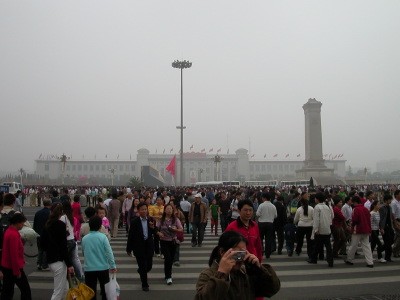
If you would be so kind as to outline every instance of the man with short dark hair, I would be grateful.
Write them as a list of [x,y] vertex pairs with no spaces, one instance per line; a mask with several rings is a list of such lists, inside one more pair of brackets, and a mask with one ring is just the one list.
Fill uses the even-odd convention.
[[154,235],[156,231],[154,219],[148,216],[148,210],[146,202],[140,202],[137,207],[139,217],[132,220],[129,228],[128,239],[126,249],[128,256],[134,255],[136,259],[138,267],[137,271],[140,275],[143,291],[149,291],[148,279],[147,274],[152,268],[154,248]]
[[35,213],[34,219],[33,228],[38,235],[37,240],[38,255],[37,260],[37,269],[40,270],[47,270],[48,266],[45,252],[41,244],[41,237],[42,233],[50,214],[51,202],[52,201],[48,199],[44,199],[43,202],[44,207],[40,210]]
[[352,221],[352,235],[350,247],[349,247],[346,261],[346,264],[353,265],[353,258],[360,242],[364,254],[367,265],[368,268],[373,268],[373,259],[370,245],[369,241],[369,237],[371,233],[371,219],[369,210],[362,204],[361,205],[361,200],[358,196],[354,196],[352,200],[355,206],[353,210]]
[[324,194],[319,192],[315,195],[315,199],[316,205],[314,209],[313,220],[313,231],[312,238],[314,235],[315,243],[314,248],[312,252],[311,257],[308,261],[309,263],[316,264],[319,250],[325,245],[326,251],[326,256],[329,267],[333,267],[333,255],[332,246],[330,241],[331,231],[331,226],[334,215],[331,209],[325,202],[326,198]]
[[393,222],[393,227],[395,235],[394,239],[393,248],[393,256],[395,257],[399,257],[400,255],[400,190],[396,190],[394,193],[394,199],[390,204],[392,212]]
[[271,194],[264,192],[261,197],[262,198],[262,202],[258,207],[256,214],[258,219],[258,223],[260,232],[261,243],[265,238],[265,244],[264,249],[266,258],[270,258],[273,249],[274,233],[274,221],[277,217],[277,210],[275,206],[271,202]]
[[253,204],[251,200],[245,199],[247,200],[241,200],[238,204],[239,216],[236,220],[232,222],[227,226],[226,231],[232,230],[240,233],[246,238],[247,242],[247,251],[252,254],[256,255],[259,261],[262,261],[262,246],[258,224],[252,220],[254,211]]

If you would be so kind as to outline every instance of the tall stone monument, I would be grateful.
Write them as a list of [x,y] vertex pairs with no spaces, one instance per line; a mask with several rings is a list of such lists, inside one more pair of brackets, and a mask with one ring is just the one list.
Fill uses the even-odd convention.
[[318,101],[314,98],[310,98],[307,103],[303,105],[303,108],[305,116],[305,154],[304,167],[296,171],[297,178],[302,179],[309,179],[312,177],[317,180],[318,184],[328,184],[331,182],[336,181],[334,174],[334,170],[327,168],[324,162],[322,148],[321,110],[322,103]]

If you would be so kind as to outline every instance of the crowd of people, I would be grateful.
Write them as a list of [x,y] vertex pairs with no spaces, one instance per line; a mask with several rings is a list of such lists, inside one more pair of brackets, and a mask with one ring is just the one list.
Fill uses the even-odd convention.
[[[173,284],[172,265],[179,266],[179,251],[184,231],[191,236],[191,247],[202,247],[207,224],[210,223],[211,234],[218,236],[219,228],[221,233],[218,245],[211,254],[209,263],[210,269],[200,275],[197,285],[197,299],[209,299],[209,292],[216,289],[227,296],[237,293],[225,288],[230,279],[245,280],[236,273],[243,267],[249,268],[262,279],[265,270],[263,264],[269,260],[272,254],[282,255],[285,245],[287,256],[302,255],[304,239],[306,239],[306,260],[311,264],[326,260],[329,267],[333,267],[335,260],[340,259],[351,266],[360,244],[368,267],[372,268],[374,264],[373,253],[376,249],[378,262],[387,263],[400,256],[400,190],[394,187],[371,190],[365,186],[348,188],[342,187],[322,187],[312,188],[303,186],[283,188],[269,187],[217,187],[197,188],[193,187],[147,188],[134,189],[129,187],[69,188],[41,187],[39,193],[29,193],[40,189],[32,187],[21,193],[1,195],[2,212],[16,211],[21,212],[24,206],[43,206],[35,213],[33,229],[38,233],[38,251],[37,270],[51,270],[54,274],[54,289],[51,299],[64,299],[68,289],[67,275],[77,277],[95,291],[99,281],[102,299],[107,299],[104,287],[109,280],[109,273],[117,270],[111,246],[109,241],[122,233],[118,229],[124,226],[127,239],[126,253],[136,258],[143,291],[149,291],[148,273],[152,268],[154,256],[164,260],[165,284]],[[14,261],[3,258],[6,252],[3,247],[2,267],[4,284],[3,293],[8,296],[16,283],[25,292],[30,291],[28,280],[23,272],[24,258]],[[14,232],[27,220],[20,212],[19,217],[11,218],[3,246],[20,248],[19,243],[7,241],[16,239]],[[251,291],[252,297],[264,297],[268,291]],[[79,245],[85,257],[83,266],[79,259],[78,250]]]

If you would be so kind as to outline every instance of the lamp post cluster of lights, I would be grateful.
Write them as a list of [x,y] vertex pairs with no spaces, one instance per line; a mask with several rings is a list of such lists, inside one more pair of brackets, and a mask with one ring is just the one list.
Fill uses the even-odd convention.
[[183,61],[175,60],[176,61],[172,62],[172,67],[175,68],[180,69],[181,77],[181,122],[180,126],[175,127],[180,130],[180,186],[183,186],[183,130],[187,127],[184,127],[183,122],[183,69],[189,68],[192,66],[192,62],[184,60]]

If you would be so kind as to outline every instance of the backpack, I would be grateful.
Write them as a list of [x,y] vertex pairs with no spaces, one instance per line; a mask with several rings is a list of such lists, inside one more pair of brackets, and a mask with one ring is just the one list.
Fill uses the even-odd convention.
[[3,243],[4,234],[10,224],[10,218],[15,214],[15,210],[12,210],[8,213],[1,213],[0,224],[0,249],[2,249]]

